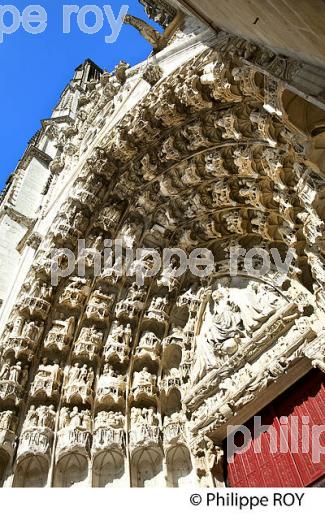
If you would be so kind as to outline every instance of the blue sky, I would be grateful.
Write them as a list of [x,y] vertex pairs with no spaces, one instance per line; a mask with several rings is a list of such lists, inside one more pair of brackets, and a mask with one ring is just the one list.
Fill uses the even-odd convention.
[[[151,47],[132,26],[124,25],[115,43],[105,43],[105,37],[111,33],[108,21],[104,15],[104,26],[96,35],[84,34],[78,27],[75,14],[71,20],[71,34],[63,34],[63,5],[95,5],[99,7],[110,4],[116,19],[122,5],[129,5],[128,13],[142,18],[148,21],[142,6],[135,0],[35,0],[31,1],[21,0],[11,0],[7,4],[15,5],[21,13],[27,5],[36,4],[43,6],[47,13],[47,29],[41,34],[28,34],[22,27],[16,32],[10,35],[4,35],[4,41],[0,45],[1,80],[0,85],[0,111],[1,117],[0,134],[1,152],[0,175],[0,188],[1,190],[8,176],[15,168],[26,147],[28,141],[39,128],[40,120],[48,117],[59,98],[60,94],[73,75],[74,69],[88,57],[100,66],[110,71],[122,59],[133,65],[145,59],[151,51]],[[87,22],[90,26],[95,20],[93,15],[88,15]],[[12,19],[6,14],[5,23],[9,25]]]

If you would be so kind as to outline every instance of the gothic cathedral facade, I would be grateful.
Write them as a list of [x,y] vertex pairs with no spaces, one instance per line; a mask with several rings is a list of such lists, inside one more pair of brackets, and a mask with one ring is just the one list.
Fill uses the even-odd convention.
[[[186,2],[142,0],[148,14],[164,28],[162,34],[134,16],[125,19],[154,45],[149,59],[133,67],[122,61],[109,73],[88,60],[78,67],[49,119],[43,120],[41,130],[34,136],[4,190],[0,208],[0,230],[3,238],[0,253],[1,340],[0,385],[0,484],[7,487],[64,487],[229,486],[314,485],[325,477],[325,461],[288,453],[280,457],[291,469],[288,475],[261,454],[259,459],[238,452],[229,461],[228,451],[232,427],[249,424],[256,415],[267,416],[281,428],[280,416],[310,417],[311,426],[324,424],[325,318],[325,245],[323,241],[325,210],[325,69],[236,35],[207,25],[185,7]],[[174,256],[153,276],[151,249],[162,257],[164,250],[182,251],[187,259],[196,248],[207,248],[214,258],[214,269],[204,278],[199,269],[179,272],[179,259]],[[142,250],[142,256],[131,260],[125,269],[128,251]],[[53,280],[53,251],[56,273],[65,274]],[[126,261],[117,269],[116,254]],[[231,264],[232,251],[237,250],[236,265]],[[139,283],[139,262],[145,277]],[[279,268],[289,256],[286,271]],[[103,267],[94,271],[95,258]]]

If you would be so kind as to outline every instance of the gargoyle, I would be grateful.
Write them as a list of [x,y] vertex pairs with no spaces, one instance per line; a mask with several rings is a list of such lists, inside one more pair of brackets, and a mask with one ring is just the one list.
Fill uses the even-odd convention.
[[161,34],[147,23],[141,19],[131,15],[126,15],[124,18],[124,23],[129,24],[136,28],[145,39],[155,48],[160,44],[162,38]]

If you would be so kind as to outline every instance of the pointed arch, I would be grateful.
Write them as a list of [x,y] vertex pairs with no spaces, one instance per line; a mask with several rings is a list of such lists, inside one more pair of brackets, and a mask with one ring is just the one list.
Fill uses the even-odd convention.
[[56,465],[54,483],[54,487],[82,487],[87,485],[88,471],[88,461],[86,457],[77,453],[71,453],[62,457]]
[[95,457],[93,462],[92,485],[94,487],[117,487],[123,485],[123,481],[125,481],[126,471],[124,457],[122,453],[117,451],[112,450],[100,453]]
[[167,487],[188,487],[193,486],[197,484],[195,477],[195,473],[193,469],[190,453],[188,449],[185,445],[179,445],[169,449],[167,453],[166,459],[167,467]]
[[162,454],[157,450],[149,448],[142,448],[137,450],[132,457],[131,465],[132,487],[155,487],[163,484],[163,479]]
[[16,467],[13,484],[13,487],[45,487],[47,483],[48,474],[49,466],[48,461],[44,457],[37,455],[29,455],[21,460]]

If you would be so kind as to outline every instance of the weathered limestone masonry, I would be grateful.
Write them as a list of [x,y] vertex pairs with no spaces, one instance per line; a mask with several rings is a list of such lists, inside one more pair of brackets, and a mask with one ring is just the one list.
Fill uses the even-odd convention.
[[[227,33],[209,28],[179,8],[177,2],[142,1],[150,15],[165,27],[162,37],[142,21],[130,16],[126,19],[154,44],[154,51],[148,60],[132,68],[122,61],[111,74],[103,71],[88,60],[78,68],[50,119],[43,121],[40,133],[33,139],[7,186],[1,206],[1,259],[2,329],[0,379],[0,478],[3,486],[180,486],[184,485],[223,486],[223,442],[228,424],[241,424],[314,367],[324,370],[325,306],[324,226],[325,164],[325,71]],[[188,272],[180,278],[174,275],[174,263],[139,288],[132,276],[118,275],[112,267],[93,277],[93,253],[103,251],[105,239],[120,239],[124,247],[181,247],[188,255],[194,247],[209,247],[216,260],[216,272],[205,280]],[[240,264],[237,277],[229,275],[229,249],[236,245],[248,249],[256,245],[266,251],[276,247],[282,256],[292,247],[296,257],[285,280],[278,284],[279,273],[274,267],[264,276],[258,275],[258,258],[255,277]],[[52,249],[66,247],[77,253],[77,238],[86,238],[86,268],[83,278],[75,271],[54,287],[50,275]]]

